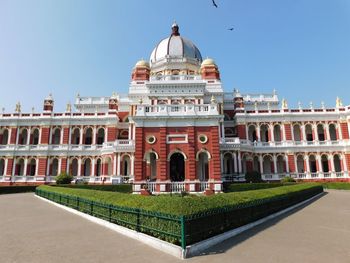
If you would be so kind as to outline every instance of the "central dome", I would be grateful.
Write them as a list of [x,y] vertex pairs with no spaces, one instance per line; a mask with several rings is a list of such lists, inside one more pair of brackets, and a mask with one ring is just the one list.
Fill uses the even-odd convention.
[[179,27],[175,22],[172,26],[172,32],[171,36],[160,41],[154,49],[151,54],[150,58],[150,62],[151,66],[159,63],[164,64],[161,62],[186,62],[192,64],[198,65],[202,62],[202,58],[201,54],[199,50],[193,43],[193,42],[185,38],[181,37],[179,33]]

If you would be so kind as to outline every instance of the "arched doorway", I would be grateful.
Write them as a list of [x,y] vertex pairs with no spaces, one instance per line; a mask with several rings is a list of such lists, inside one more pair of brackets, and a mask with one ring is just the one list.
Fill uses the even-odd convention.
[[0,159],[0,176],[6,175],[5,174],[5,160],[4,159]]
[[87,158],[84,163],[84,176],[88,176],[87,177],[91,175],[91,160],[88,158]]
[[197,176],[197,178],[201,181],[207,181],[209,177],[209,173],[208,158],[208,154],[205,152],[201,152],[198,156]]
[[175,152],[177,153],[172,154],[170,158],[170,177],[171,181],[184,181],[185,177],[185,162],[184,157],[181,153]]

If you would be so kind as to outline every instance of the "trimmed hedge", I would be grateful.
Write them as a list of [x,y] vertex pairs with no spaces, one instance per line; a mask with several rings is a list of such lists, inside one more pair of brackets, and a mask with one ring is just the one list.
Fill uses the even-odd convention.
[[344,190],[350,190],[350,182],[331,182],[327,183],[321,183],[322,186],[327,189],[331,189]]
[[273,188],[278,187],[286,186],[285,184],[281,183],[232,183],[225,186],[225,192],[237,192],[253,190],[257,190]]
[[113,192],[128,193],[132,193],[132,185],[130,184],[110,185],[98,185],[78,184],[74,185],[70,184],[66,184],[68,185],[58,185],[56,186],[63,187],[79,189],[86,189],[91,190],[106,191]]
[[184,195],[186,196],[174,195],[145,196],[121,193],[102,191],[81,189],[49,186],[45,185],[40,186],[39,189],[88,199],[93,201],[116,205],[124,207],[135,208],[175,215],[191,215],[197,213],[209,211],[217,208],[237,205],[238,204],[285,195],[291,193],[315,187],[321,187],[317,184],[308,183],[304,184],[296,184],[268,189],[264,189],[256,191],[249,191],[218,194],[210,196]]
[[37,186],[32,186],[33,185],[29,186],[0,186],[0,195],[3,194],[19,193],[30,192],[35,192],[35,190]]

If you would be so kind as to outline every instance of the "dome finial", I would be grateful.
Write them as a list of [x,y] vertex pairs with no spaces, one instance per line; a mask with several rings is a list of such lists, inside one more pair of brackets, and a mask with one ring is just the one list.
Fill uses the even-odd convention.
[[174,23],[172,25],[172,34],[170,35],[174,36],[178,36],[180,35],[179,31],[179,27],[175,20],[174,19]]

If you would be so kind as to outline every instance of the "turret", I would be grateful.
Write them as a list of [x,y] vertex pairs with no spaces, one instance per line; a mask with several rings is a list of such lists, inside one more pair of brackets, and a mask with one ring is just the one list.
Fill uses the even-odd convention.
[[208,58],[204,60],[201,65],[201,71],[202,79],[213,79],[220,80],[220,74],[218,68],[213,59]]
[[242,96],[240,92],[239,91],[239,90],[234,89],[234,100],[233,98],[234,105],[234,109],[240,108],[244,108],[244,101]]
[[118,109],[118,101],[117,96],[114,92],[111,97],[109,99],[109,111],[117,111]]
[[49,96],[45,98],[43,108],[44,112],[53,112],[54,102],[52,95],[53,94],[49,94]]
[[150,67],[148,62],[144,60],[141,60],[137,62],[133,70],[132,75],[132,80],[135,81],[148,81],[150,76]]

